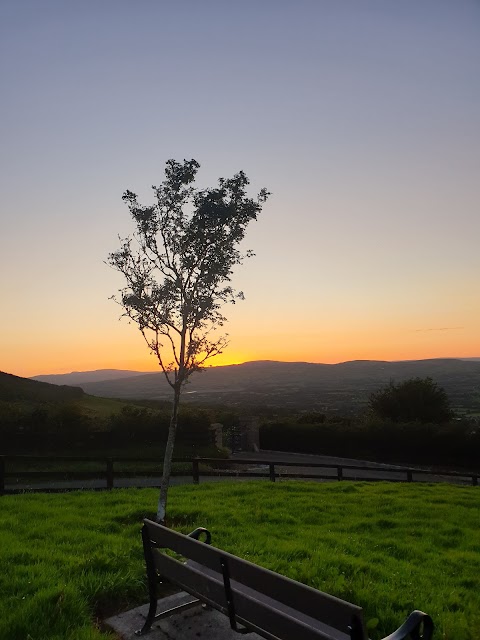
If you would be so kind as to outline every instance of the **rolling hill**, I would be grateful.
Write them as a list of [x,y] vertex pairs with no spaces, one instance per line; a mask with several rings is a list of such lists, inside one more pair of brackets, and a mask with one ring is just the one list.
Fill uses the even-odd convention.
[[92,417],[104,417],[121,412],[126,403],[119,400],[89,395],[79,386],[72,386],[51,384],[17,376],[0,371],[0,404],[21,407],[25,412],[41,406],[75,405],[84,415]]
[[[383,361],[354,361],[337,364],[292,363],[271,361],[256,361],[243,364],[208,368],[203,372],[192,377],[184,392],[184,400],[210,404],[218,403],[241,407],[254,407],[328,410],[354,413],[364,407],[371,392],[393,381],[397,382],[414,377],[431,377],[446,390],[454,406],[473,410],[480,411],[480,362],[474,360],[446,359],[426,360],[393,362]],[[79,384],[86,393],[97,396],[130,399],[170,399],[171,392],[162,373],[140,374],[96,382],[87,382]]]
[[17,376],[4,372],[0,372],[0,400],[7,402],[24,402],[43,403],[76,401],[81,399],[86,395],[82,388],[64,385],[60,386]]

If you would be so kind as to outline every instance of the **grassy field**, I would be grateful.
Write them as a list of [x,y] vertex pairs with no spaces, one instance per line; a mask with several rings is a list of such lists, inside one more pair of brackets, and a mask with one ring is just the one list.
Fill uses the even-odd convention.
[[[269,568],[363,606],[373,640],[392,632],[414,608],[424,609],[435,619],[437,640],[477,640],[480,634],[480,541],[479,526],[480,489],[447,485],[352,483],[323,484],[291,481],[274,483],[256,482],[189,485],[172,488],[170,498],[170,526],[187,533],[197,525],[210,528],[215,545]],[[0,500],[0,640],[97,640],[108,637],[96,624],[96,619],[147,600],[139,531],[142,517],[153,515],[158,492],[148,489],[96,493],[80,492],[67,494],[4,496]]]
[[127,402],[118,400],[87,395],[85,393],[75,404],[84,411],[85,414],[91,417],[102,417],[106,418],[113,414],[117,414],[121,412],[123,408],[131,404]]

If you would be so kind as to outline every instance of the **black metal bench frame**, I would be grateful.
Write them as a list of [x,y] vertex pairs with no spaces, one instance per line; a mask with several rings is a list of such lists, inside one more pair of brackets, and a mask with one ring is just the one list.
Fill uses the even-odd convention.
[[[200,604],[213,608],[228,616],[231,628],[240,633],[255,632],[268,640],[368,640],[361,607],[342,600],[249,562],[229,553],[210,546],[211,536],[207,529],[199,528],[187,536],[145,518],[142,534],[150,601],[149,610],[143,628],[135,633],[142,635],[149,631],[154,621]],[[402,626],[383,640],[432,640],[433,624],[431,617],[420,611],[413,611]],[[193,597],[182,604],[157,615],[157,586],[161,579],[166,579]],[[186,562],[180,561],[162,551],[162,549],[172,551],[186,558]],[[205,536],[205,542],[200,541],[200,536]]]

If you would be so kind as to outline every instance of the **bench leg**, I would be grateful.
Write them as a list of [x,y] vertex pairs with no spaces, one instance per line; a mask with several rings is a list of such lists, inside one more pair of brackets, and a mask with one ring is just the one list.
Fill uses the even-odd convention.
[[[172,608],[159,614],[156,613],[157,609],[157,587],[158,579],[153,556],[151,544],[146,526],[144,525],[142,529],[142,538],[148,585],[150,603],[148,613],[143,627],[135,632],[135,635],[140,636],[147,634],[150,630],[154,621],[193,607],[201,603],[197,598]],[[198,528],[188,536],[199,541],[201,535],[205,534],[206,538],[205,543],[210,545],[211,537],[210,532],[204,528]]]
[[156,618],[157,600],[156,585],[151,583],[149,579],[149,589],[150,601],[149,608],[145,622],[142,628],[136,631],[135,635],[139,636],[143,635],[147,633],[151,630],[151,627]]
[[140,630],[135,631],[135,635],[140,636],[144,635],[151,631],[151,627],[156,617],[156,600],[155,603],[150,602],[150,605],[146,620],[143,626]]
[[142,529],[142,536],[144,555],[146,566],[150,604],[148,613],[142,629],[135,631],[136,635],[143,635],[150,631],[151,626],[155,619],[157,604],[157,577],[152,550],[150,544],[149,536],[145,524]]

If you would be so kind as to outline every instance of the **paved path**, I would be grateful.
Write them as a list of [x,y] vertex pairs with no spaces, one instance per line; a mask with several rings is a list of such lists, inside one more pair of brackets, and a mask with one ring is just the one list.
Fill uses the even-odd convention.
[[299,462],[310,463],[338,465],[352,465],[385,468],[393,468],[395,465],[341,457],[319,455],[300,453],[294,453],[278,451],[261,451],[257,452],[238,452],[231,455],[230,459],[266,460],[273,462]]
[[[274,451],[262,451],[257,453],[243,452],[232,455],[231,459],[239,459],[266,461],[275,463],[275,471],[283,476],[299,474],[306,474],[316,476],[327,476],[333,479],[338,477],[337,467],[350,465],[372,469],[379,469],[375,471],[357,469],[343,469],[343,477],[347,479],[360,479],[369,478],[393,480],[406,480],[406,471],[398,472],[385,471],[396,467],[391,465],[347,458],[295,453],[289,453]],[[319,464],[332,465],[329,467],[311,467],[310,464]],[[295,463],[295,466],[286,465],[282,466],[281,462]]]
[[[361,467],[357,469],[343,469],[343,478],[352,480],[357,479],[393,480],[406,481],[407,477],[405,469],[411,470],[413,481],[470,483],[472,477],[465,473],[465,477],[452,477],[433,472],[429,474],[415,472],[415,467],[374,462],[341,457],[274,451],[261,451],[257,453],[241,452],[233,454],[230,458],[241,460],[255,460],[275,463],[275,471],[285,477],[294,474],[324,475],[337,479],[337,466],[350,466]],[[308,466],[312,464],[321,464],[332,465],[328,468],[317,468]],[[302,466],[282,466],[281,462],[297,463]]]

